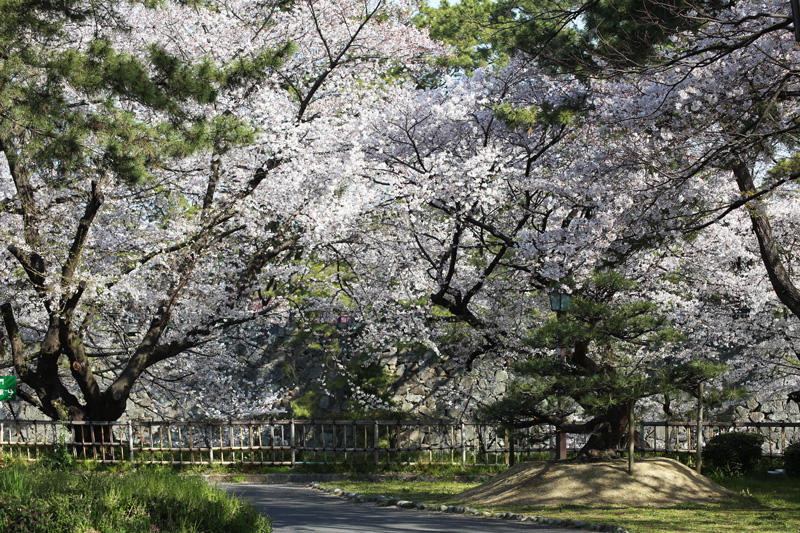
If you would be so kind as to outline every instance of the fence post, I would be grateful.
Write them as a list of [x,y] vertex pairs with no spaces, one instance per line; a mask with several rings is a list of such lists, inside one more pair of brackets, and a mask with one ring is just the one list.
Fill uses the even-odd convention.
[[628,405],[628,463],[627,472],[630,476],[634,474],[634,461],[635,463],[634,455],[635,433],[635,400],[631,400]]
[[[782,456],[785,451],[786,445],[786,427],[785,425],[781,425],[781,452]],[[0,442],[2,442],[2,429],[0,426]]]
[[514,466],[515,462],[514,451],[513,443],[511,433],[507,428],[505,431],[505,438],[506,442],[505,443],[507,451],[506,456],[506,464],[509,466]]
[[460,433],[462,453],[462,466],[466,466],[466,460],[467,454],[466,450],[465,429],[465,425],[463,421],[460,424]]
[[213,452],[213,432],[211,424],[209,424],[207,428],[208,435],[209,455],[209,465],[213,464],[214,459]]
[[128,441],[129,459],[130,463],[134,461],[134,453],[133,436],[132,423],[129,419],[127,423],[128,431]]
[[296,462],[295,443],[295,422],[293,418],[290,421],[290,440],[291,462],[291,466],[294,467]]
[[374,419],[373,424],[373,437],[374,461],[376,465],[379,464],[379,454],[378,450],[379,446],[379,428],[378,421]]

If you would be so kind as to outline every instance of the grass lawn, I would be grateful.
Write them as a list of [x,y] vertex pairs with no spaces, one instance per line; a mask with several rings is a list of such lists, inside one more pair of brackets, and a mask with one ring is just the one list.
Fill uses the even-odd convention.
[[[175,472],[191,474],[284,474],[291,473],[306,474],[311,473],[361,475],[376,474],[407,474],[417,476],[422,475],[445,479],[452,479],[460,477],[477,476],[497,473],[507,469],[506,465],[470,465],[430,464],[420,463],[411,465],[393,464],[383,464],[365,463],[311,464],[298,464],[294,467],[236,463],[223,465],[215,464],[173,465]],[[96,468],[104,469],[109,468],[98,464]],[[93,464],[89,462],[84,464]]]
[[120,472],[76,470],[55,470],[43,464],[12,463],[0,466],[0,531],[11,533],[200,533],[269,533],[271,529],[269,519],[255,512],[251,506],[195,477],[182,477],[167,469],[142,467],[135,470]]
[[[658,509],[625,507],[613,508],[591,508],[575,506],[551,508],[523,507],[490,507],[470,506],[489,511],[507,511],[563,519],[581,520],[596,524],[612,524],[621,526],[634,533],[656,533],[691,532],[706,533],[729,532],[745,533],[800,532],[800,479],[759,473],[745,477],[715,479],[721,484],[739,495],[723,505]],[[325,483],[325,485],[370,496],[385,495],[424,503],[464,505],[458,498],[458,493],[473,487],[479,483],[400,481],[374,482],[359,481]]]

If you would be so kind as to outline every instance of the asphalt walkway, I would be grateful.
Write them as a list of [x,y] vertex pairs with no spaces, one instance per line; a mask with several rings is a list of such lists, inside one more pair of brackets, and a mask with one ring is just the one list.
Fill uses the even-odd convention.
[[514,533],[526,531],[540,533],[565,533],[565,529],[463,515],[399,509],[394,507],[380,507],[370,503],[353,503],[347,500],[311,489],[305,485],[289,484],[272,484],[222,483],[220,486],[252,503],[257,510],[271,516],[275,533],[298,533],[302,532],[325,533],[396,533],[405,532]]

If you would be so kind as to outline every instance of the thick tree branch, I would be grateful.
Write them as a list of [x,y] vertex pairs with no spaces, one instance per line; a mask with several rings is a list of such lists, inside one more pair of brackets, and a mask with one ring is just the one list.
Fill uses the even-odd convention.
[[[774,290],[780,301],[789,308],[796,317],[800,318],[800,290],[796,287],[784,265],[773,236],[771,227],[764,202],[758,198],[748,203],[748,209],[753,230],[759,243],[760,254]],[[733,170],[740,191],[745,198],[751,196],[755,190],[752,176],[747,165],[740,161],[734,165]]]
[[160,356],[156,354],[158,343],[170,320],[173,306],[189,282],[204,250],[218,241],[212,236],[208,236],[194,245],[187,253],[181,266],[176,270],[181,273],[178,279],[169,290],[167,297],[161,304],[154,316],[142,340],[118,377],[103,394],[113,410],[111,419],[116,419],[124,410],[124,404],[130,394],[131,389],[142,372],[152,364],[151,360]]
[[28,253],[21,249],[15,245],[9,245],[7,249],[17,260],[23,268],[27,275],[34,289],[39,296],[46,301],[46,289],[45,284],[46,280],[45,273],[46,269],[45,262],[41,255],[35,252]]
[[215,192],[220,178],[221,158],[220,154],[214,153],[212,159],[209,179],[207,186],[203,202],[202,210],[205,212],[209,210],[212,206]]
[[24,360],[24,344],[10,303],[4,303],[0,308],[0,312],[2,312],[4,324],[9,341],[14,367],[17,373],[24,382],[30,377],[31,373],[27,365]]
[[681,232],[688,233],[695,232],[710,226],[722,220],[729,214],[739,208],[745,206],[754,201],[768,195],[783,185],[790,182],[800,179],[800,173],[793,173],[791,175],[773,182],[758,191],[754,190],[745,196],[726,205],[700,213],[696,216],[703,216],[711,213],[718,212],[713,218],[704,222],[694,225],[682,228]]
[[20,163],[16,153],[12,147],[0,135],[0,149],[5,155],[13,182],[14,182],[23,218],[23,231],[25,242],[32,248],[37,248],[41,243],[38,227],[38,215],[34,199],[34,192],[27,176],[20,168]]
[[60,344],[70,363],[70,370],[84,397],[89,403],[96,402],[100,399],[100,390],[86,354],[82,330],[77,335],[72,329],[72,316],[79,300],[87,284],[82,282],[76,292],[66,303],[59,331]]
[[104,201],[104,197],[97,182],[92,181],[88,201],[83,215],[80,220],[66,260],[62,268],[61,283],[62,289],[66,289],[72,281],[75,270],[80,262],[82,252],[88,236],[90,228],[98,212]]
[[36,393],[41,403],[37,403],[31,396],[25,395],[24,399],[41,410],[49,417],[56,419],[61,415],[54,405],[56,401],[60,402],[63,408],[71,411],[73,415],[77,416],[81,408],[79,400],[67,390],[60,381],[57,371],[57,354],[52,353],[53,348],[58,349],[58,341],[52,339],[54,326],[57,337],[58,320],[51,319],[51,325],[46,335],[40,351],[38,368],[35,373],[28,367],[24,360],[24,345],[10,303],[5,303],[0,307],[3,317],[5,327],[10,340],[15,369],[22,382],[30,386]]

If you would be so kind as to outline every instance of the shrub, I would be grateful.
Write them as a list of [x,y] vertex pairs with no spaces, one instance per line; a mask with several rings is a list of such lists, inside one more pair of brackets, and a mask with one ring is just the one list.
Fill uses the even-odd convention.
[[41,461],[45,467],[51,470],[60,471],[69,470],[73,468],[76,462],[66,442],[65,434],[58,435],[58,441],[49,453]]
[[788,446],[784,451],[783,460],[784,458],[784,470],[787,475],[795,477],[800,477],[800,442],[796,442]]
[[709,440],[703,452],[703,459],[706,467],[713,469],[718,469],[728,474],[744,474],[753,470],[760,460],[762,455],[762,445],[765,439],[763,435],[752,433],[731,432],[720,434]]

